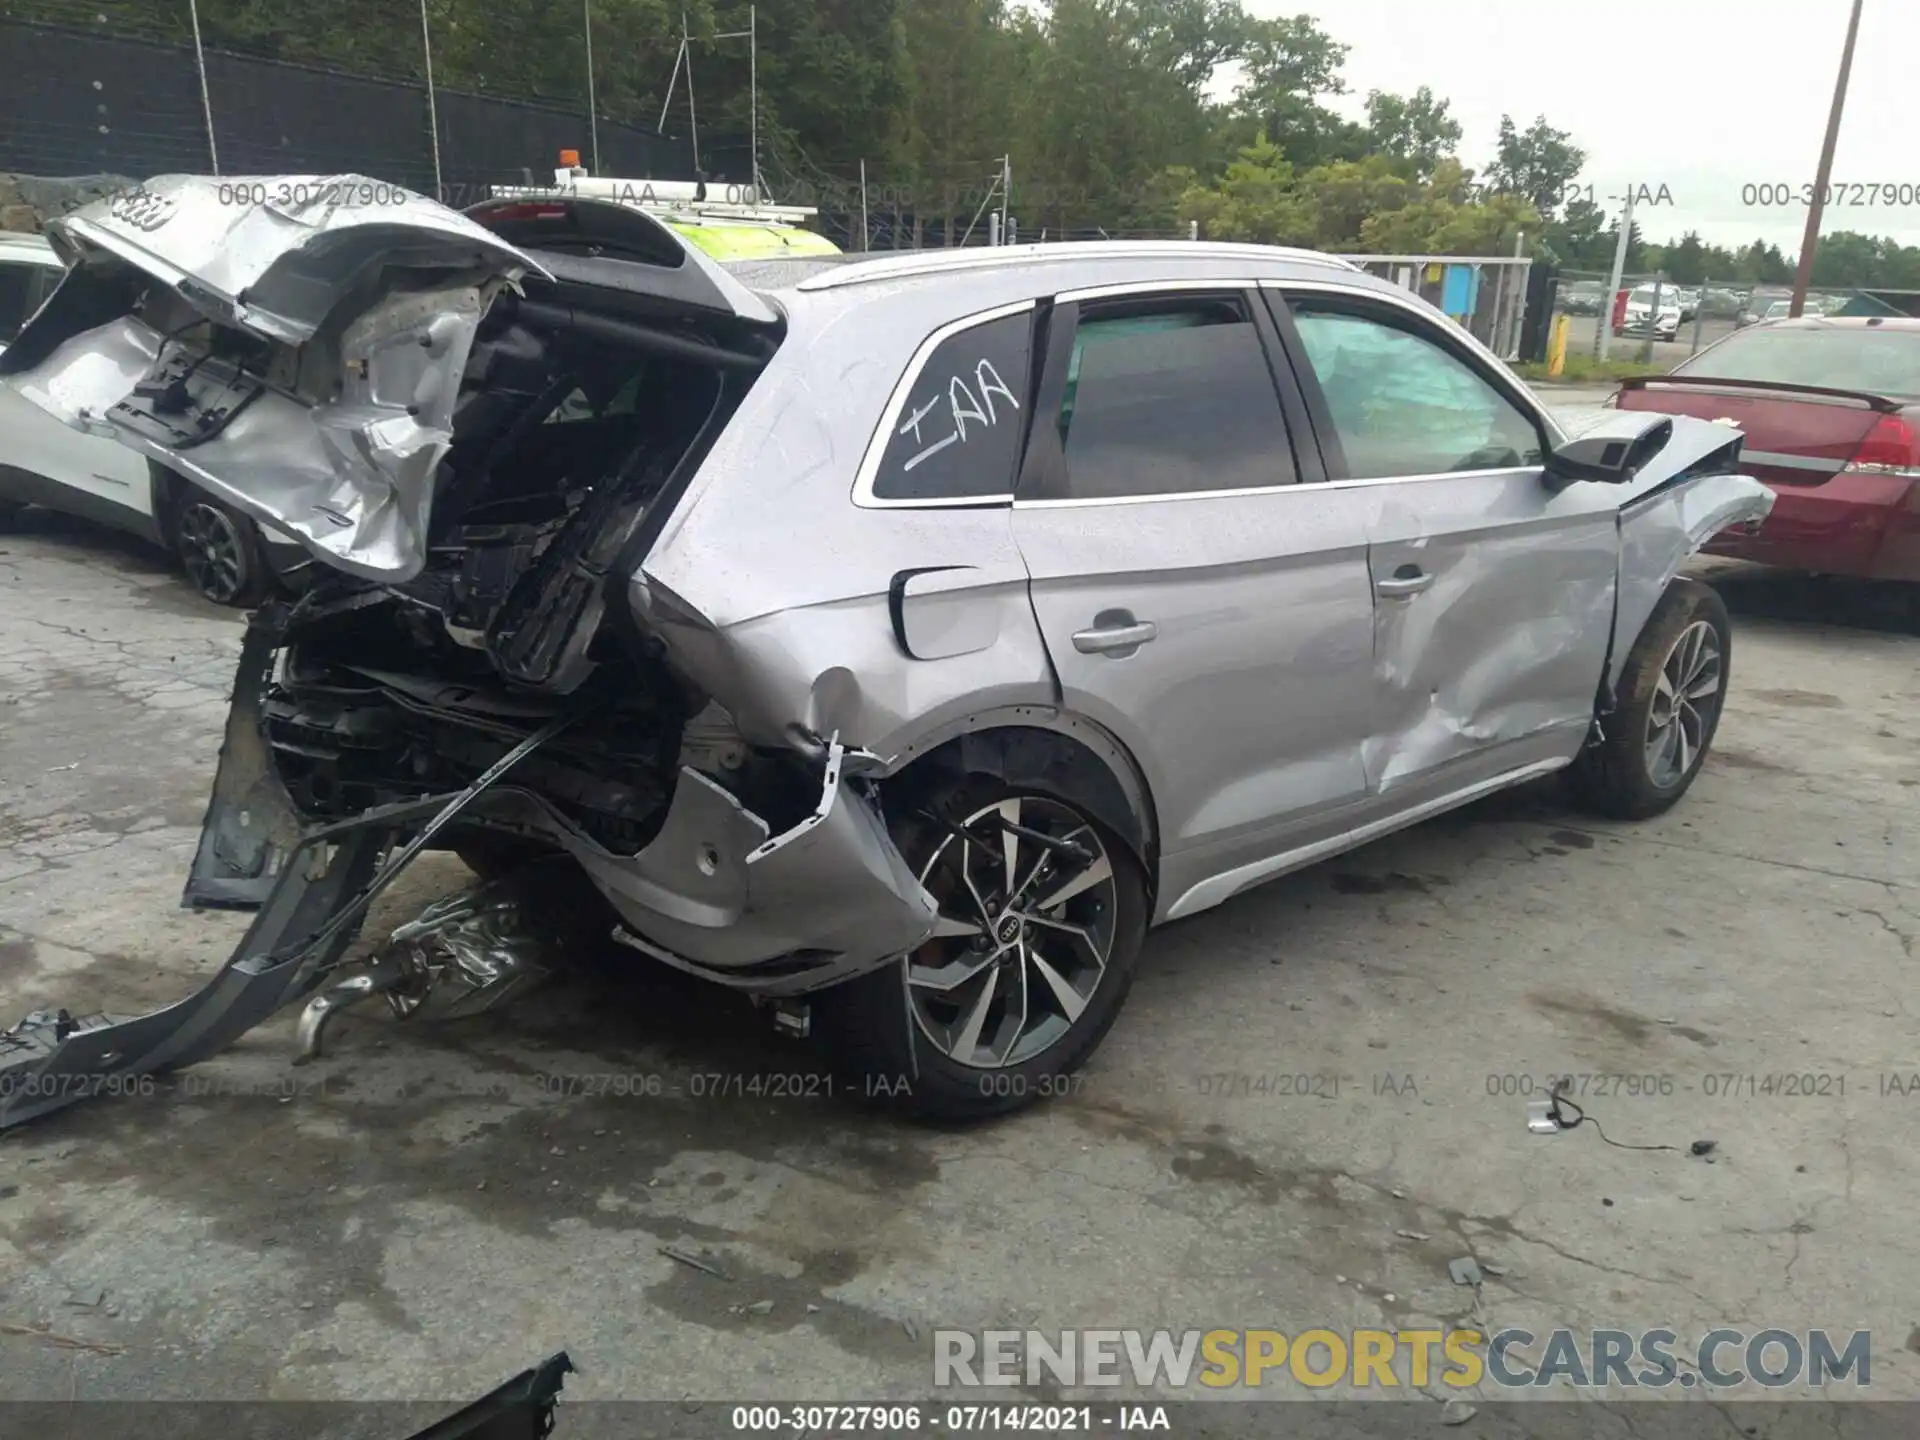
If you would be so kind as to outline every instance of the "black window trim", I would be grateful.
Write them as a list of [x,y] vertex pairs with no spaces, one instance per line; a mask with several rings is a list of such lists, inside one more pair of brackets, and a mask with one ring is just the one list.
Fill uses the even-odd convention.
[[1393,476],[1353,477],[1321,386],[1309,362],[1292,315],[1291,302],[1297,298],[1331,303],[1328,307],[1366,318],[1376,318],[1427,340],[1462,363],[1533,423],[1544,458],[1561,438],[1558,427],[1530,395],[1517,390],[1514,383],[1449,329],[1416,305],[1379,292],[1309,281],[1267,280],[1260,285],[1311,417],[1313,434],[1326,461],[1328,483],[1346,486],[1389,484],[1543,469],[1544,463],[1469,471],[1420,472]]
[[[929,359],[944,342],[957,334],[1026,312],[1031,318],[1042,304],[1038,298],[1029,298],[990,307],[941,324],[920,343],[884,405],[881,420],[869,440],[853,485],[853,503],[861,509],[939,509],[1007,507],[1014,499],[1011,474],[1008,491],[986,495],[913,498],[876,496],[874,488],[897,421],[907,405]],[[1029,381],[1033,364],[1032,339],[1030,335]]]
[[1279,404],[1293,462],[1294,478],[1268,485],[1216,490],[1181,490],[1142,495],[1049,498],[1048,491],[1060,483],[1066,462],[1057,426],[1031,423],[1014,496],[1015,508],[1058,508],[1237,498],[1293,489],[1311,473],[1323,479],[1326,470],[1312,438],[1305,401],[1283,354],[1259,294],[1260,280],[1249,278],[1172,278],[1078,288],[1055,295],[1047,327],[1044,365],[1036,392],[1034,415],[1057,415],[1063,399],[1082,304],[1112,300],[1177,302],[1211,295],[1233,297],[1243,306],[1260,345]]

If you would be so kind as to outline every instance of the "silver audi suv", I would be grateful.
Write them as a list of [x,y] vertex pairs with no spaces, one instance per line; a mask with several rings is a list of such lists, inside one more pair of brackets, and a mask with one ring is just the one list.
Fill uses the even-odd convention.
[[558,194],[454,211],[361,177],[230,180],[167,176],[56,224],[70,274],[0,362],[12,385],[71,425],[113,436],[306,546],[327,571],[303,596],[254,615],[187,903],[259,908],[235,958],[203,992],[157,1014],[120,1021],[39,1012],[0,1038],[0,1068],[48,1082],[0,1091],[0,1123],[83,1092],[54,1079],[191,1064],[282,1005],[418,992],[434,975],[343,962],[368,902],[420,848],[453,848],[483,875],[556,863],[593,884],[636,963],[663,962],[748,993],[923,1114],[964,1118],[1010,1108],[1084,1062],[1115,1021],[1150,927],[1494,791],[1564,769],[1584,803],[1619,818],[1663,811],[1696,777],[1728,692],[1730,624],[1714,592],[1675,573],[1714,532],[1765,517],[1770,492],[1739,472],[1740,432],[1693,419],[1622,413],[1571,442],[1513,374],[1459,326],[1405,291],[1322,254],[1228,244],[1062,244],[717,265],[640,210]]

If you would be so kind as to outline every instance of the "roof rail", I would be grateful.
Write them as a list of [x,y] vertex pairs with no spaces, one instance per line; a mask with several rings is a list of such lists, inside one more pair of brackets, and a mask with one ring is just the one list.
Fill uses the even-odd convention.
[[1359,273],[1359,267],[1342,258],[1322,252],[1284,247],[1219,242],[1122,240],[1055,242],[915,251],[869,259],[862,256],[799,282],[798,290],[815,291],[962,270],[1101,259],[1134,259],[1167,258],[1285,261]]

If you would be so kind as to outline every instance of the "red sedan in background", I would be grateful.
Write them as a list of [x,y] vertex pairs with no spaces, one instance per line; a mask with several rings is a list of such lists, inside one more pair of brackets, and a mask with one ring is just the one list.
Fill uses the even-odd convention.
[[1708,551],[1801,571],[1920,583],[1920,319],[1902,317],[1804,318],[1762,323],[1736,332],[1685,361],[1670,375],[1626,381],[1610,402],[1617,408],[1682,414],[1735,424],[1745,432],[1741,468],[1771,486],[1778,499],[1758,533],[1724,532],[1706,546]]

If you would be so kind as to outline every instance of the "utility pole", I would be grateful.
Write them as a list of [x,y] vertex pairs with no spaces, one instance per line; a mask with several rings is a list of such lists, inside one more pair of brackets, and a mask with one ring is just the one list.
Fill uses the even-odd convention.
[[433,68],[427,0],[421,0],[420,7],[424,68],[429,115],[432,160],[434,172],[435,198],[443,204],[452,203],[443,182],[441,156],[438,132],[437,105]]
[[1609,284],[1598,320],[1595,355],[1603,362],[1608,356],[1610,345],[1613,308],[1622,282],[1632,226],[1635,186],[1629,185],[1619,224],[1619,233]]
[[597,111],[593,67],[593,53],[591,33],[592,19],[591,0],[583,0],[583,26],[585,41],[587,92],[590,132],[590,150],[593,172],[596,176],[602,174],[597,137]]
[[758,136],[757,73],[757,6],[749,5],[750,78],[750,168],[755,206],[761,203],[762,192],[757,143]]
[[1863,0],[1853,0],[1843,51],[1813,190],[1789,312],[1791,318],[1802,315],[1813,266],[1823,214],[1824,204],[1842,117]]
[[[190,0],[189,6],[195,55],[209,151],[210,171],[217,177],[220,173],[214,123],[196,0]],[[423,33],[425,11],[423,2]]]

